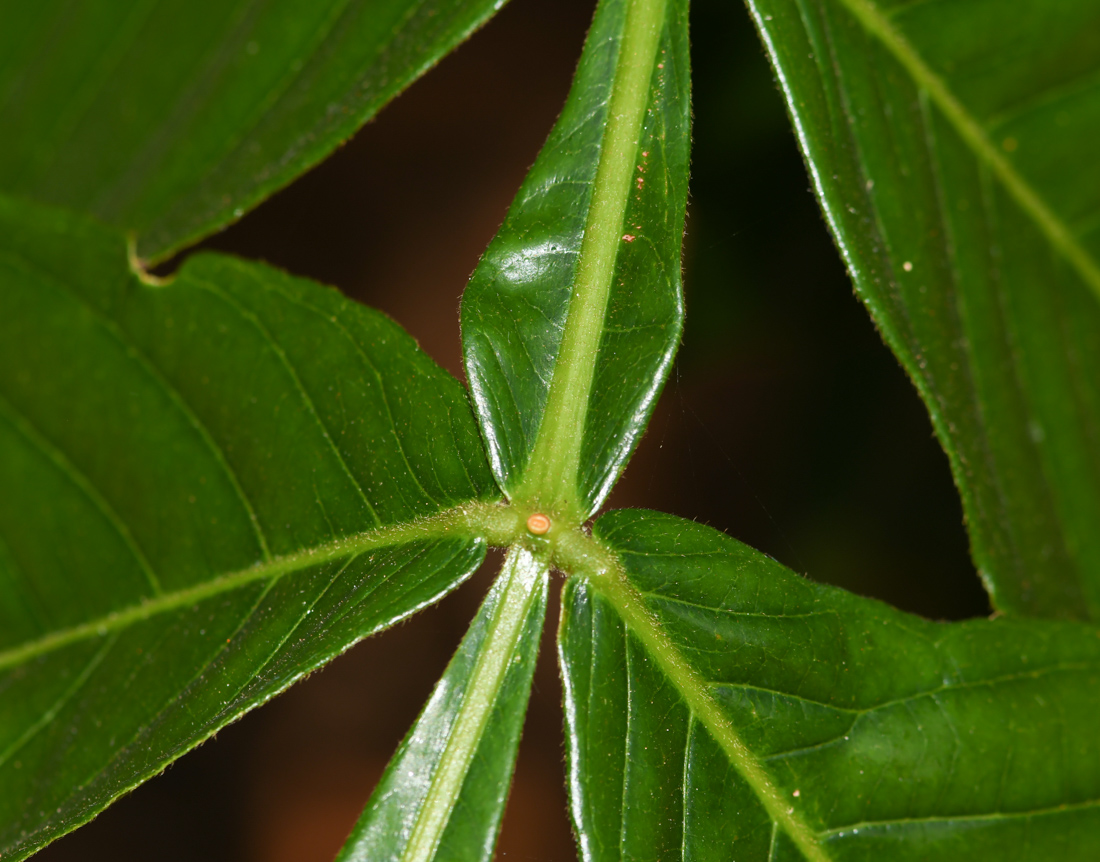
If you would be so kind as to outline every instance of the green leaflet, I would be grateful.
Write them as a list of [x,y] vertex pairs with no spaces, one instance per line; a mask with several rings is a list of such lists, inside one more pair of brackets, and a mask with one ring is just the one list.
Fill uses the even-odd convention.
[[815,584],[714,530],[667,515],[634,510],[611,513],[596,523],[595,534],[619,560],[626,582],[573,579],[564,594],[560,654],[565,677],[572,807],[584,860],[823,860],[1094,859],[1100,845],[1100,737],[1096,736],[1095,705],[1100,688],[1100,632],[1084,624],[1003,619],[947,624],[929,622],[839,590]]
[[519,546],[512,548],[504,568],[423,711],[392,760],[337,861],[342,862],[426,862],[430,860],[491,860],[509,789],[537,657],[546,608],[547,565]]
[[1100,10],[1092,0],[1042,0],[876,3],[871,0],[753,0],[750,4],[778,72],[820,198],[861,297],[917,385],[948,455],[963,498],[976,562],[998,608],[1032,615],[1096,619],[1100,609],[1100,404],[1095,383],[1100,377],[1100,170],[1094,145],[1100,129]]
[[502,5],[504,0],[369,0],[238,2],[156,0],[116,3],[5,0],[0,5],[0,129],[0,190],[82,211],[138,234],[138,254],[155,261],[222,227],[324,158],[399,92],[451,50]]
[[433,601],[469,576],[483,558],[496,493],[465,393],[391,321],[320,286],[256,265],[210,254],[191,258],[169,288],[148,288],[129,273],[121,236],[67,216],[0,199],[0,523],[0,856],[19,859],[77,825],[222,726],[367,635]]
[[605,0],[599,5],[567,105],[463,296],[462,323],[467,372],[494,471],[509,497],[581,522],[604,500],[641,434],[670,365],[681,331],[680,251],[686,197],[689,142],[689,79],[686,2],[682,0]]

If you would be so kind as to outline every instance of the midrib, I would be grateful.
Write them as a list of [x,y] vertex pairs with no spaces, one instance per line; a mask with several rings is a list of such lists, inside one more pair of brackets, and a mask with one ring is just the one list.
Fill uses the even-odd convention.
[[650,87],[664,21],[667,0],[629,0],[611,91],[607,125],[601,149],[564,331],[542,419],[526,473],[513,498],[537,503],[544,509],[578,522],[585,518],[578,481],[583,434],[618,250],[622,243],[623,226],[638,144],[643,128]]
[[462,702],[406,846],[401,856],[401,862],[432,862],[460,795],[497,703],[509,668],[518,656],[516,652],[531,611],[549,569],[549,563],[536,557],[520,545],[513,545],[500,576],[505,579],[505,585],[470,676]]
[[594,540],[588,539],[594,547],[590,550],[590,558],[600,571],[588,571],[592,584],[614,607],[627,626],[657,663],[662,672],[683,698],[695,720],[704,726],[726,755],[729,761],[752,789],[770,818],[795,844],[808,862],[831,862],[830,857],[818,842],[817,834],[775,784],[761,762],[746,745],[730,720],[722,712],[705,680],[687,661],[646,606],[641,596],[629,581],[617,555]]
[[880,42],[906,70],[917,87],[924,90],[978,159],[988,166],[1009,194],[1036,225],[1048,240],[1067,260],[1093,293],[1100,299],[1100,267],[1064,222],[991,141],[985,130],[951,91],[946,82],[929,67],[920,55],[872,0],[835,0],[859,20],[867,32]]
[[73,643],[99,636],[239,588],[257,581],[274,580],[309,567],[355,556],[371,550],[402,545],[419,540],[453,538],[499,542],[514,530],[513,524],[501,522],[509,517],[505,510],[495,504],[473,503],[450,509],[430,517],[376,529],[271,559],[247,568],[228,573],[184,589],[164,593],[91,620],[56,631],[0,652],[0,672]]

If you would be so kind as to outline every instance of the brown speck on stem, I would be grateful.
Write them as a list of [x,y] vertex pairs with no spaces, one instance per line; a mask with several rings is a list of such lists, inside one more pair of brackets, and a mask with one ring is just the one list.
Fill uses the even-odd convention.
[[535,513],[528,517],[526,524],[527,528],[532,534],[539,535],[544,535],[549,531],[551,524],[549,517],[541,513]]
[[629,243],[635,241],[635,235],[627,234],[623,234],[622,240]]

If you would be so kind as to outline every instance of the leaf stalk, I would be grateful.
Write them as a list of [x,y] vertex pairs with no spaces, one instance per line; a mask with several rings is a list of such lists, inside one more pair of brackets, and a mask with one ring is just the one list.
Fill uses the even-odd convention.
[[519,545],[511,548],[499,577],[505,580],[504,592],[494,613],[485,642],[481,648],[460,709],[400,862],[431,862],[434,858],[494,709],[509,667],[514,659],[523,629],[550,563]]

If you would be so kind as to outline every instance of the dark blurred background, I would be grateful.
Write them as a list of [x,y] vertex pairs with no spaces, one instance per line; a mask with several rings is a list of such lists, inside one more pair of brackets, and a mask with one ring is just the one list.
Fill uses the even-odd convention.
[[[692,14],[695,138],[685,254],[687,321],[683,347],[649,430],[609,505],[656,507],[724,530],[802,573],[932,618],[957,619],[990,611],[969,560],[959,499],[922,403],[855,297],[816,204],[768,63],[743,7],[721,0],[697,0]],[[592,0],[513,0],[492,22],[388,108],[326,162],[203,246],[252,258],[325,282],[393,316],[450,372],[462,375],[457,313],[460,293],[563,104],[593,8]],[[481,573],[440,605],[361,645],[271,703],[245,718],[37,858],[45,862],[108,860],[179,862],[328,862],[339,847],[393,751],[440,675],[501,560],[494,553]],[[557,603],[553,603],[498,855],[509,862],[568,862],[576,858],[565,808],[560,688],[553,650]]]

